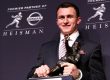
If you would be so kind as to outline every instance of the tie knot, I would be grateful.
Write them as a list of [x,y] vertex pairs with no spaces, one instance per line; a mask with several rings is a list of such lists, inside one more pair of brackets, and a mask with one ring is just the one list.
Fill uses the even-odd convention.
[[69,39],[69,36],[64,36],[65,41]]
[[70,38],[69,35],[65,35],[64,37],[65,41],[69,41]]
[[65,43],[65,47],[68,48],[69,46],[68,42],[69,40],[69,36],[64,36],[65,40],[64,39]]

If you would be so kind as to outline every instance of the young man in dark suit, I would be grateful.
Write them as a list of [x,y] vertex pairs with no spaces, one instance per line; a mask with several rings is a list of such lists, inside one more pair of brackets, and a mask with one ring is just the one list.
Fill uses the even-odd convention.
[[78,24],[80,24],[81,20],[79,10],[77,6],[73,4],[68,2],[65,2],[58,6],[56,14],[57,14],[57,20],[56,22],[60,30],[60,33],[52,40],[48,42],[43,44],[42,46],[37,60],[38,60],[39,63],[34,67],[32,69],[28,75],[28,79],[30,77],[36,77],[34,76],[41,77],[45,77],[49,76],[50,72],[51,72],[51,68],[53,68],[61,58],[62,57],[66,54],[62,55],[60,51],[61,50],[60,47],[65,36],[67,36],[69,37],[69,41],[68,43],[71,48],[73,46],[75,42],[78,42],[82,51],[80,53],[80,58],[78,62],[77,61],[77,65],[69,62],[64,62],[59,66],[63,67],[62,72],[61,70],[62,75],[71,75],[76,80],[106,80],[105,77],[104,71],[103,70],[103,66],[101,53],[101,49],[100,44],[83,38],[78,30]]

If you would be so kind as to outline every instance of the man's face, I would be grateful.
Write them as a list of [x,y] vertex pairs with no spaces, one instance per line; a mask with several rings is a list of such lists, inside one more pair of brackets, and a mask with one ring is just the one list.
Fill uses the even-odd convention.
[[73,7],[69,7],[67,8],[59,8],[59,10],[57,12],[57,24],[63,34],[66,35],[70,34],[77,31],[77,26],[80,22],[81,20],[79,16],[78,18],[75,10]]

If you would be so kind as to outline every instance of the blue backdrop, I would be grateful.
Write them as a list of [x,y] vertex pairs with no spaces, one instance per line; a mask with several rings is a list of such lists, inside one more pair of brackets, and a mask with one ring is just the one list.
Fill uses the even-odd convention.
[[[40,45],[44,42],[52,38],[53,36],[58,30],[56,23],[56,16],[55,12],[57,5],[61,3],[61,2],[68,1],[76,3],[76,4],[80,9],[82,20],[81,25],[80,23],[79,29],[84,33],[85,37],[89,36],[90,39],[95,40],[100,40],[102,47],[103,56],[104,68],[106,74],[107,80],[110,80],[110,63],[109,65],[110,57],[110,53],[109,55],[110,49],[110,35],[109,37],[110,31],[110,18],[109,14],[110,10],[110,0],[49,0],[51,1],[47,0],[1,0],[0,5],[0,80],[25,80],[28,72],[29,72],[31,67],[38,63],[36,61],[37,54],[39,50]],[[102,9],[98,10],[95,10],[95,8],[101,7],[99,6],[102,6]]]

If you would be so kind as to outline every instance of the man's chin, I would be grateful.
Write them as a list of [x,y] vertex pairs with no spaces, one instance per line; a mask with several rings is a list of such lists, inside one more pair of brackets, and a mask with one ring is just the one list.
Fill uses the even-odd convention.
[[63,32],[64,35],[70,35],[70,32]]

